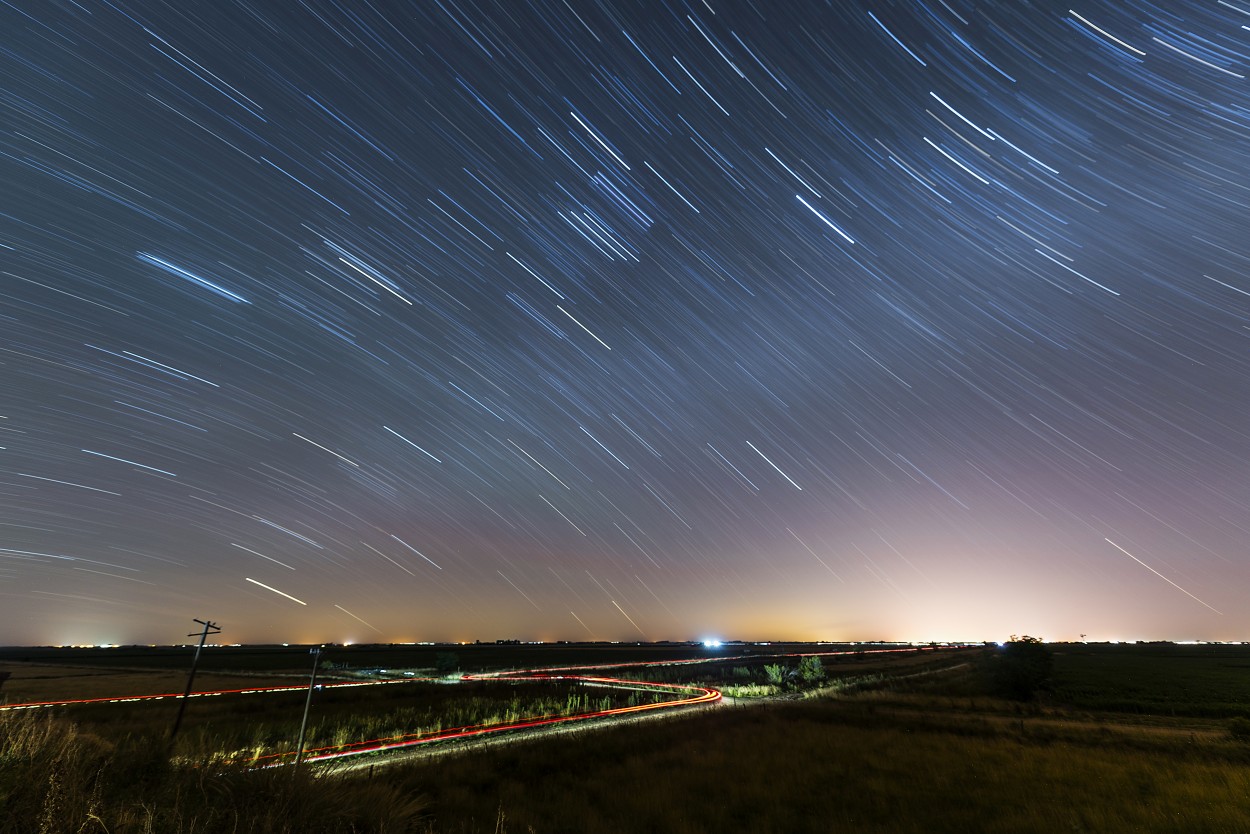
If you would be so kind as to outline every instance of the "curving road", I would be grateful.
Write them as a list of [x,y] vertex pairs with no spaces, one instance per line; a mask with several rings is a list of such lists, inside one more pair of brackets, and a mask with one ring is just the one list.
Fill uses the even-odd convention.
[[[480,737],[512,731],[527,730],[563,724],[713,703],[721,701],[721,693],[714,688],[670,683],[628,680],[617,678],[583,675],[551,674],[549,670],[528,670],[516,672],[463,676],[462,680],[479,680],[490,679],[566,681],[636,690],[643,692],[668,691],[680,696],[670,700],[567,715],[547,715],[527,717],[514,722],[451,728],[435,732],[409,734],[387,738],[367,740],[340,746],[306,750],[303,757],[304,762],[326,761],[367,754],[400,751],[436,742]],[[294,757],[294,751],[255,759],[258,764],[280,764]]]
[[[635,690],[648,693],[665,692],[674,695],[669,700],[574,714],[529,716],[512,722],[463,726],[436,731],[365,740],[332,747],[306,749],[302,758],[307,762],[327,761],[375,753],[402,751],[442,741],[474,738],[551,726],[718,703],[722,698],[721,692],[711,687],[653,681],[632,680],[589,673],[632,668],[649,668],[720,663],[731,661],[814,656],[821,657],[912,652],[915,648],[892,648],[887,649],[740,655],[687,659],[540,668],[463,675],[460,680],[509,680],[562,681]],[[184,697],[180,693],[153,694],[21,703],[0,705],[0,712],[81,704],[122,703]],[[275,693],[305,690],[308,684],[295,684],[195,692],[190,697]],[[406,677],[399,679],[323,683],[325,689],[441,681],[446,679]],[[251,759],[260,766],[277,766],[294,759],[295,751]]]
[[[910,647],[872,650],[784,653],[769,655],[741,655],[675,660],[555,667],[464,675],[461,680],[547,680],[570,681],[593,685],[606,685],[646,692],[667,691],[683,695],[671,700],[576,714],[535,716],[508,723],[459,727],[440,731],[369,740],[337,747],[306,750],[302,760],[311,762],[335,760],[364,754],[401,751],[440,741],[481,737],[495,734],[605,718],[619,717],[652,711],[667,710],[720,702],[722,698],[720,691],[710,687],[597,676],[582,673],[595,671],[694,665],[732,661],[813,656],[828,657],[858,654],[888,654],[916,651]],[[295,756],[293,752],[261,758],[256,761],[279,764]]]

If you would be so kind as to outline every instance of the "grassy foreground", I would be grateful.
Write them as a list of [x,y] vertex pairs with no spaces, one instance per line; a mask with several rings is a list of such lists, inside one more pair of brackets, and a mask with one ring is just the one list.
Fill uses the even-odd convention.
[[1193,742],[1187,737],[1154,739],[1053,726],[1040,720],[947,723],[938,715],[872,708],[872,699],[848,704],[814,701],[722,710],[683,720],[620,728],[569,740],[548,739],[444,760],[408,771],[426,786],[442,832],[490,831],[499,808],[509,831],[564,832],[878,832],[927,834],[981,832],[1250,832],[1250,750],[1219,738]]
[[4,715],[0,770],[0,832],[497,832],[899,832],[1173,832],[1191,834],[1250,831],[1250,749],[1221,739],[1159,738],[1065,730],[1035,717],[1002,722],[956,721],[947,727],[939,714],[877,707],[872,699],[854,698],[850,704],[818,700],[712,710],[685,719],[662,720],[470,751],[357,776],[211,768],[176,768],[151,748],[104,748],[98,739],[67,732],[47,715]]
[[293,774],[289,768],[253,771],[241,767],[208,762],[195,766],[174,764],[161,740],[150,738],[128,738],[115,743],[84,732],[46,712],[0,713],[0,832],[7,834],[213,834],[231,832],[265,834],[338,834],[342,832],[400,832],[413,830],[427,807],[420,791],[400,780],[393,783],[348,781],[317,777],[309,768]]
[[[834,679],[826,690],[792,700],[721,706],[694,714],[488,746],[351,773],[304,768],[252,771],[219,763],[172,760],[156,734],[113,735],[76,727],[52,712],[0,712],[0,834],[129,834],[383,832],[522,834],[529,832],[883,832],[1174,832],[1186,834],[1250,832],[1250,744],[1230,738],[1228,718],[1241,710],[1203,705],[1187,715],[1160,714],[1095,712],[1086,704],[1065,705],[1057,697],[1093,676],[1107,693],[1138,680],[1136,673],[1110,676],[1118,661],[1072,655],[1056,664],[1058,688],[1039,703],[1019,704],[986,696],[982,671],[975,662],[921,668],[849,694]],[[1250,684],[1241,684],[1241,661],[1226,654],[1202,663],[1227,684],[1213,700],[1238,705]]]

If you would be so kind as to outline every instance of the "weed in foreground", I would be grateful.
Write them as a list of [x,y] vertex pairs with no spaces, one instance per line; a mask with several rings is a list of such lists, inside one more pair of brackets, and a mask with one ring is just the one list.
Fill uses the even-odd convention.
[[164,739],[127,738],[112,744],[85,733],[47,713],[0,713],[0,834],[155,834],[210,834],[221,831],[251,834],[392,834],[420,830],[428,804],[412,781],[400,778],[383,781],[342,777],[327,770],[278,768],[257,770],[210,760],[199,765],[171,761]]

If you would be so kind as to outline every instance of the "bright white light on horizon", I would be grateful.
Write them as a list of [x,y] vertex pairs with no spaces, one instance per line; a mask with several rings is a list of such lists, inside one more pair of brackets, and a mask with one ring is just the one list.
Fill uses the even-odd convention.
[[705,648],[718,648],[722,646],[722,641],[718,639],[713,638],[703,639],[702,643]]

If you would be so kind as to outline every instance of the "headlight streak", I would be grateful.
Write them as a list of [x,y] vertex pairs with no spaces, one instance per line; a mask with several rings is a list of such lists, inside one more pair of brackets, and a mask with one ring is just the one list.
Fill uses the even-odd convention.
[[[147,694],[19,703],[9,704],[0,704],[0,712],[25,709],[48,708],[88,704],[125,703],[183,697],[181,692],[169,693]],[[276,693],[307,690],[307,683],[288,685],[216,690],[194,692],[187,696],[191,698],[231,695]],[[320,688],[342,688],[424,682],[440,681],[442,678],[418,678],[415,677],[391,680],[359,681],[348,681],[320,684]]]
[[[368,740],[347,745],[305,751],[302,761],[307,762],[327,761],[352,756],[395,751],[440,741],[446,741],[623,715],[662,709],[668,709],[719,702],[722,696],[719,691],[711,687],[575,675],[553,675],[533,670],[494,675],[466,675],[462,680],[506,680],[565,681],[630,689],[646,692],[662,691],[692,693],[684,698],[569,715],[544,715],[525,718],[515,722],[486,725],[472,725],[423,734]],[[253,759],[255,763],[265,762],[264,766],[276,766],[295,756],[295,751]]]

